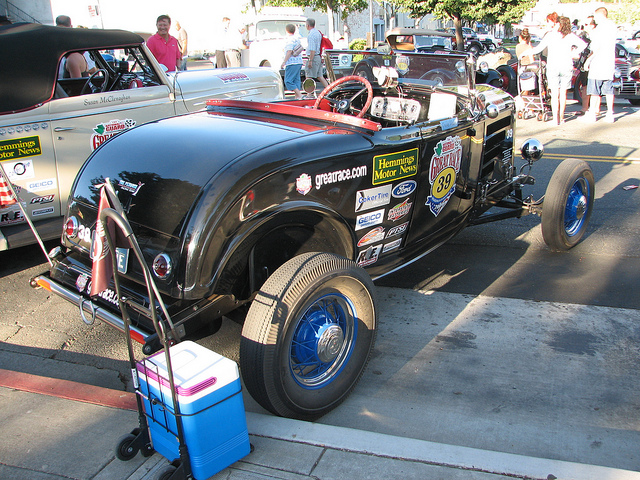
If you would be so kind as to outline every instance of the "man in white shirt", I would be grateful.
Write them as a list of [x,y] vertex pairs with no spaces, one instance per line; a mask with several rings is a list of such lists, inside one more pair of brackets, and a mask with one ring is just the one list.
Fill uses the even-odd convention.
[[241,63],[241,50],[243,47],[242,34],[238,29],[231,25],[230,17],[223,17],[223,45],[225,54],[226,66],[229,67],[240,67]]
[[602,95],[606,96],[607,112],[604,119],[607,123],[614,123],[613,113],[614,95],[613,83],[615,66],[615,50],[617,31],[615,24],[608,17],[608,10],[604,7],[599,7],[593,15],[597,26],[590,34],[591,41],[590,46],[592,54],[588,60],[588,76],[587,93],[589,97],[589,110],[584,119],[588,122],[595,122],[600,109]]

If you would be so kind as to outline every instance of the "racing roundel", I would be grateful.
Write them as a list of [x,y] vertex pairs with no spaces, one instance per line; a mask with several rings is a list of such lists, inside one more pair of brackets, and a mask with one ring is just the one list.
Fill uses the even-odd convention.
[[438,216],[448,202],[455,189],[456,177],[460,170],[462,157],[462,146],[460,137],[456,136],[450,136],[443,140],[439,141],[434,148],[434,154],[431,160],[429,172],[429,181],[431,185],[431,191],[425,203],[434,215]]

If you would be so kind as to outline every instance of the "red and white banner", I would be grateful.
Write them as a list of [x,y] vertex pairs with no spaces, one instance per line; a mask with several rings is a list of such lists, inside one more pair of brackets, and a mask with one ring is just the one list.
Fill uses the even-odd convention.
[[[98,295],[108,288],[111,279],[113,274],[113,262],[102,221],[100,221],[100,215],[103,209],[108,208],[112,208],[107,195],[105,184],[100,187],[100,196],[98,210],[98,216],[95,233],[92,245],[91,256],[93,260],[92,269],[92,279],[90,295],[93,297]],[[115,228],[112,222],[107,222],[111,237],[114,238]]]
[[4,171],[0,175],[0,208],[11,205],[18,203],[14,196],[8,183],[8,179],[4,178]]

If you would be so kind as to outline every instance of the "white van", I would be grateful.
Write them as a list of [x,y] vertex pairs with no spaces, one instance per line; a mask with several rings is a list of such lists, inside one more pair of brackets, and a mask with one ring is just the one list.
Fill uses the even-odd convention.
[[249,46],[248,50],[243,51],[242,66],[263,67],[269,67],[277,71],[281,71],[281,66],[284,59],[284,50],[287,34],[285,29],[286,25],[291,23],[297,26],[297,30],[296,35],[301,36],[301,44],[306,49],[308,32],[306,28],[306,17],[302,16],[270,16],[258,18],[253,24],[248,25],[248,42]]

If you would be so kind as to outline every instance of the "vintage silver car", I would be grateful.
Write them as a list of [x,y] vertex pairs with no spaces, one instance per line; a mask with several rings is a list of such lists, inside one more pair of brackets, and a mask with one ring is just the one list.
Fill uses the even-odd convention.
[[[44,239],[59,237],[62,230],[62,220],[72,182],[86,158],[109,138],[136,125],[203,109],[207,99],[216,98],[270,101],[284,97],[281,77],[269,69],[230,69],[190,71],[167,74],[145,46],[141,36],[125,31],[72,29],[31,24],[0,26],[0,61],[3,73],[0,78],[0,160],[9,178],[22,200],[25,209]],[[0,251],[36,242],[17,204],[0,209]],[[95,64],[95,71],[88,77],[68,79],[64,64],[68,55],[73,52],[81,52]],[[154,145],[160,161],[171,161],[162,159],[163,145],[160,141]]]

